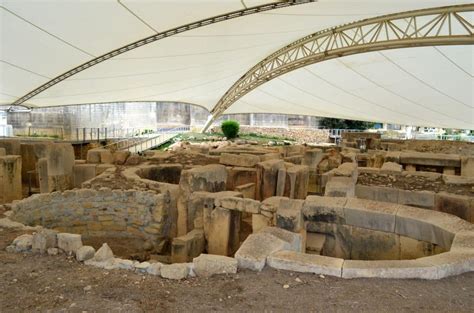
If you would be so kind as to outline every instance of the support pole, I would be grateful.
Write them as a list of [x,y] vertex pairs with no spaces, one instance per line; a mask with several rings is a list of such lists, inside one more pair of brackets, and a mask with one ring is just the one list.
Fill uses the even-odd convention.
[[212,124],[214,121],[214,117],[211,113],[208,117],[208,118],[204,126],[201,131],[201,133],[205,133]]

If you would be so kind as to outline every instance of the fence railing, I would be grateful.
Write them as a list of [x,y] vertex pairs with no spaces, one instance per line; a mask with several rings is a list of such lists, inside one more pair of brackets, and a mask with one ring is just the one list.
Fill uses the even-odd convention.
[[159,145],[169,140],[180,133],[189,132],[191,127],[187,126],[184,127],[164,128],[158,129],[152,133],[142,134],[138,136],[133,137],[120,140],[103,147],[114,151],[121,150],[127,150],[133,153],[138,153],[150,149]]

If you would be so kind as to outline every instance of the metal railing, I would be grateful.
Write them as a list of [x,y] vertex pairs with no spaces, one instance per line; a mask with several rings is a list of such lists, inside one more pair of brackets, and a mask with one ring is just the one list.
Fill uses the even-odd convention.
[[184,127],[166,128],[158,128],[155,132],[133,137],[124,139],[105,146],[103,147],[114,151],[123,150],[127,150],[133,153],[139,153],[151,149],[164,143],[168,141],[180,133],[189,132],[191,127],[185,125]]

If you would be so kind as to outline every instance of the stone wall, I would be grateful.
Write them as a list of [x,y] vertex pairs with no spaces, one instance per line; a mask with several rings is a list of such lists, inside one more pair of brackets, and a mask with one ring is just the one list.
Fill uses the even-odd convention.
[[171,226],[170,220],[168,217],[170,213],[169,196],[165,194],[157,194],[151,191],[141,191],[131,190],[125,191],[103,188],[99,190],[85,189],[76,189],[63,192],[54,192],[50,194],[38,194],[13,204],[11,219],[27,225],[41,225],[62,232],[78,233],[84,236],[129,237],[136,237],[149,240],[156,245],[169,237]]

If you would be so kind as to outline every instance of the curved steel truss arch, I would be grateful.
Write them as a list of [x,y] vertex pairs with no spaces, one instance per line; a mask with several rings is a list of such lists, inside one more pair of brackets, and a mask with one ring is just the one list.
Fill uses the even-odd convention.
[[54,78],[26,94],[11,104],[14,105],[20,105],[40,93],[62,81],[72,76],[93,66],[112,58],[129,51],[154,42],[172,36],[191,30],[213,24],[240,17],[291,6],[314,2],[317,0],[286,0],[280,2],[270,3],[248,8],[219,15],[194,22],[183,25],[152,35],[111,51],[90,60]]
[[208,128],[212,121],[239,99],[259,86],[277,77],[305,66],[324,61],[349,55],[375,51],[399,48],[444,45],[463,45],[474,44],[474,26],[460,14],[464,12],[474,12],[474,4],[432,8],[393,14],[364,20],[332,28],[311,34],[300,39],[271,54],[253,67],[236,82],[230,88],[221,98],[211,112],[212,118],[208,120],[204,130]]

